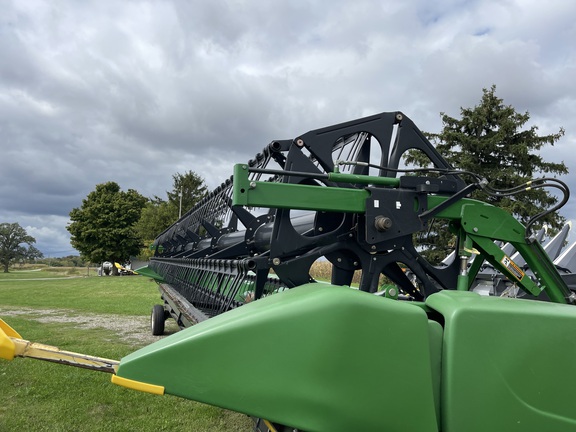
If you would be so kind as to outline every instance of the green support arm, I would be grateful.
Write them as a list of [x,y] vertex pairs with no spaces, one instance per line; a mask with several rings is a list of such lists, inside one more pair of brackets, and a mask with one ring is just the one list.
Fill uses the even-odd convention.
[[[370,194],[367,190],[360,189],[338,188],[328,188],[305,185],[256,181],[250,181],[248,176],[249,172],[247,165],[237,164],[234,169],[233,200],[233,205],[241,205],[255,207],[326,211],[330,211],[350,213],[363,213],[365,209],[365,203]],[[344,181],[343,174],[339,174],[339,181]],[[369,177],[367,176],[352,176],[356,177]]]

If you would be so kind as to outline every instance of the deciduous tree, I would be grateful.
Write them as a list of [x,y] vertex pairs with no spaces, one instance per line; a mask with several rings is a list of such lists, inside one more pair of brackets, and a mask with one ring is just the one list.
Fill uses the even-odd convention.
[[43,254],[32,245],[36,242],[35,238],[27,234],[26,230],[17,223],[0,223],[0,263],[5,273],[8,273],[10,264],[16,261],[28,259],[30,257],[40,258]]
[[135,224],[139,219],[147,199],[133,189],[122,191],[116,182],[107,182],[96,186],[95,190],[89,193],[79,208],[74,208],[70,213],[71,223],[66,227],[72,236],[71,241],[72,246],[81,253],[82,257],[96,264],[105,261],[118,262],[122,263],[132,255],[137,255],[141,246],[141,240],[135,231]]
[[29,262],[33,262],[44,257],[43,253],[33,245],[30,245],[27,249],[24,259]]
[[136,229],[138,234],[142,239],[151,241],[159,234],[176,221],[178,216],[178,209],[159,197],[148,200],[148,201],[143,209],[139,220],[136,225]]
[[[137,231],[141,238],[150,242],[159,234],[178,220],[180,213],[180,207],[183,215],[204,197],[207,191],[207,188],[202,177],[192,171],[188,171],[184,174],[177,173],[173,175],[173,187],[172,191],[167,191],[167,201],[157,196],[148,201],[136,226]],[[180,206],[180,195],[182,193],[182,205]]]

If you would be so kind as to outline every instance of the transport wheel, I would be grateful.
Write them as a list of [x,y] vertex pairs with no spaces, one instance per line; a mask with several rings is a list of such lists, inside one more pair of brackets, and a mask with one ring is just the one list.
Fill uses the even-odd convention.
[[164,334],[166,316],[163,305],[154,305],[152,309],[151,316],[151,329],[152,335],[157,336]]

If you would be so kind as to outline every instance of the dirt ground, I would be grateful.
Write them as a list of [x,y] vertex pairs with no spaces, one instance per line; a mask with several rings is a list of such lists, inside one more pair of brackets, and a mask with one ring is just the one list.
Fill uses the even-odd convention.
[[86,314],[78,315],[78,312],[64,309],[43,309],[21,308],[17,310],[0,307],[0,317],[19,316],[34,320],[43,323],[74,323],[79,329],[88,329],[103,328],[114,331],[124,341],[135,346],[140,346],[147,345],[156,341],[179,330],[174,320],[170,319],[166,320],[166,330],[164,336],[152,336],[150,328],[150,318],[139,316],[124,316],[109,314]]

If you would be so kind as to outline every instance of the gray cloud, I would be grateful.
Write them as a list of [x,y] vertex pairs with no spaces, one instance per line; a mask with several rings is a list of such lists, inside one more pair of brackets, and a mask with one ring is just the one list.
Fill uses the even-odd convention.
[[[40,250],[70,250],[65,227],[68,213],[99,183],[111,180],[149,196],[166,194],[173,173],[195,170],[213,187],[229,176],[234,163],[247,160],[274,138],[290,138],[308,130],[382,111],[402,110],[424,130],[437,131],[441,127],[439,111],[458,116],[460,107],[478,104],[482,88],[496,83],[498,95],[521,111],[529,111],[542,133],[552,133],[565,126],[566,136],[545,156],[564,161],[575,170],[576,89],[572,82],[576,67],[574,45],[576,4],[555,0],[549,2],[477,0],[383,2],[372,0],[316,2],[198,1],[139,1],[123,2],[58,0],[54,2],[3,0],[0,25],[0,220],[17,221],[36,233]],[[576,209],[570,204],[564,214],[576,220]]]

